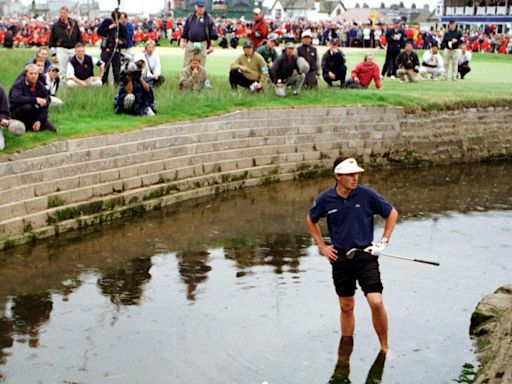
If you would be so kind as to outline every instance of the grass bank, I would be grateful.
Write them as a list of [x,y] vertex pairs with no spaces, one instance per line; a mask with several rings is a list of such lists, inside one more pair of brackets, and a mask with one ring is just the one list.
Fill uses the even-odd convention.
[[[402,84],[397,81],[384,80],[382,89],[354,90],[327,88],[324,82],[317,90],[304,92],[297,96],[278,98],[271,91],[252,96],[242,91],[236,94],[231,93],[227,77],[230,64],[241,51],[217,49],[208,59],[207,68],[214,89],[204,93],[180,92],[177,86],[183,59],[183,51],[177,48],[159,48],[162,61],[163,72],[167,78],[166,84],[156,90],[158,114],[154,117],[139,117],[116,115],[113,111],[113,100],[116,90],[112,87],[97,89],[61,89],[58,94],[65,102],[63,109],[50,111],[49,118],[59,129],[58,135],[45,132],[30,132],[21,137],[12,137],[6,133],[6,149],[3,153],[11,153],[56,140],[124,131],[162,123],[208,116],[245,108],[279,108],[309,106],[369,105],[376,106],[395,105],[404,107],[409,110],[428,110],[483,106],[512,106],[512,55],[475,54],[471,72],[463,82],[426,81],[415,84]],[[35,49],[0,50],[3,59],[0,65],[0,83],[7,92],[27,60],[34,56]],[[362,58],[363,50],[350,50],[346,52],[348,71]],[[384,60],[384,51],[376,51],[375,56],[381,66]],[[99,55],[98,49],[88,49],[90,54]]]

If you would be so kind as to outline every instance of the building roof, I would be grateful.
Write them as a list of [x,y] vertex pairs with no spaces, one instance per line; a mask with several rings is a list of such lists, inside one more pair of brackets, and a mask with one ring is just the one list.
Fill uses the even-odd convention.
[[438,21],[438,19],[435,14],[435,11],[425,10],[416,17],[410,21],[412,24],[416,24],[427,23]]
[[341,0],[320,0],[319,3],[319,12],[321,13],[325,13],[330,14],[339,4],[346,12],[346,8]]
[[378,8],[354,8],[348,10],[336,18],[340,21],[353,22],[359,23],[358,24],[370,22],[371,18],[372,12],[376,12],[376,16],[375,18],[376,22],[381,22],[389,25],[393,21],[389,17],[381,13]]
[[315,7],[314,0],[280,0],[281,6],[282,4],[283,9],[288,10],[292,10],[315,9]]

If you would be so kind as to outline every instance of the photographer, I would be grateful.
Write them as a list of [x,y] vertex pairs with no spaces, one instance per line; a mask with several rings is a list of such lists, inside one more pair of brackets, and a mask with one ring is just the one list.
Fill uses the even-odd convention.
[[111,13],[111,17],[104,20],[99,27],[97,31],[97,34],[102,37],[101,50],[101,59],[105,64],[105,70],[102,77],[103,86],[108,83],[110,64],[112,65],[113,76],[115,85],[119,85],[119,79],[121,63],[120,49],[127,49],[128,33],[126,28],[120,21],[120,13],[117,9]]
[[137,60],[127,64],[121,75],[121,80],[118,92],[114,99],[114,109],[117,114],[123,113],[141,116],[155,116],[154,98],[153,91],[150,85],[143,79],[142,74],[145,64],[144,60]]

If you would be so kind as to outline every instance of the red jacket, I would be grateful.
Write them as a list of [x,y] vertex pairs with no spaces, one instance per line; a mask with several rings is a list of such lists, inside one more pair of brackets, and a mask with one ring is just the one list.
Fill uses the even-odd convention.
[[255,49],[260,45],[262,41],[266,39],[268,34],[268,27],[264,20],[263,19],[256,23],[255,23],[253,27],[248,36],[248,38],[252,41],[254,45],[254,49]]
[[373,79],[377,88],[380,89],[381,87],[380,72],[378,64],[374,63],[368,63],[364,61],[356,65],[352,72],[351,76],[353,79],[357,77],[360,83],[367,88],[370,84]]

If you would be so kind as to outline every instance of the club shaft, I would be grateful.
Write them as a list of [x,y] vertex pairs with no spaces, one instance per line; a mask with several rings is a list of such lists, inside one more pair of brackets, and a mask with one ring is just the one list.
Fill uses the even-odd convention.
[[383,256],[400,259],[423,263],[432,265],[437,266],[441,265],[440,264],[440,263],[433,261],[421,259],[412,258],[408,257],[402,256],[386,253],[382,253],[379,255]]

